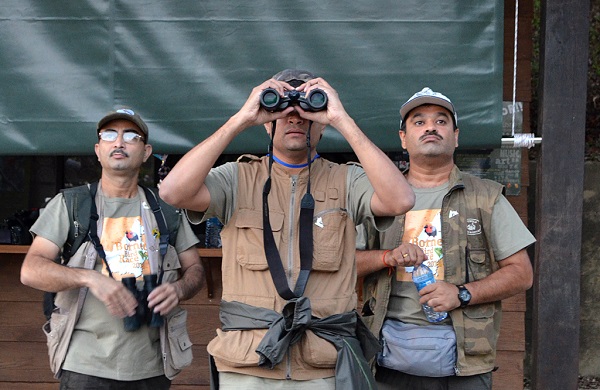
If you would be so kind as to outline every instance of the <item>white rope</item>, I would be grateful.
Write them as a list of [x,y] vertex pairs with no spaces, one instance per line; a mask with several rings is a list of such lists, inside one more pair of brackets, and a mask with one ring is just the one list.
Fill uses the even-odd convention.
[[512,101],[512,120],[511,129],[512,139],[503,138],[502,143],[504,145],[508,145],[512,140],[512,147],[525,147],[530,148],[537,144],[541,143],[541,138],[531,133],[519,133],[515,134],[515,120],[517,111],[516,102],[517,67],[518,39],[518,16],[519,0],[515,0],[514,38],[513,64]]
[[536,141],[534,134],[530,133],[523,133],[519,134],[515,134],[513,143],[514,147],[518,148],[519,147],[524,147],[531,148],[535,145]]

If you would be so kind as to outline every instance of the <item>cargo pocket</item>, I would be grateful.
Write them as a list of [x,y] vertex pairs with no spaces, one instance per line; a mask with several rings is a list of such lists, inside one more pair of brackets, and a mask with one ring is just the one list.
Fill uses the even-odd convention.
[[[238,236],[236,252],[236,257],[238,264],[247,269],[257,271],[263,271],[269,269],[264,250],[262,210],[239,209],[236,217],[235,224],[238,231]],[[284,213],[276,211],[270,211],[270,222],[274,238],[276,244],[279,244],[281,236],[284,218]]]
[[181,266],[179,258],[175,248],[169,244],[168,246],[166,254],[162,263],[164,268],[164,272],[162,282],[165,283],[171,283],[176,281],[179,279]]
[[495,350],[497,338],[495,333],[494,324],[494,315],[496,310],[493,303],[471,306],[463,308],[464,330],[464,349],[466,355],[483,355],[491,353]]
[[257,367],[259,363],[259,355],[255,352],[266,332],[264,329],[247,330],[241,331],[236,330],[228,331],[217,329],[217,337],[210,341],[207,347],[207,352],[217,360],[222,360],[232,367]]
[[346,224],[348,216],[347,210],[340,208],[324,210],[316,214],[313,219],[313,239],[314,245],[313,266],[313,270],[325,272],[334,272],[339,270],[344,248],[343,239],[345,235]]
[[172,316],[167,317],[167,338],[169,353],[170,357],[167,361],[172,368],[176,370],[179,370],[190,365],[193,359],[192,348],[192,343],[189,336],[187,328],[187,310],[178,307]]
[[467,248],[467,257],[469,261],[469,267],[468,271],[474,280],[480,280],[491,274],[493,271],[491,268],[491,259],[486,249],[481,249],[477,248],[473,249]]
[[334,368],[337,361],[337,352],[334,345],[324,339],[317,336],[312,331],[307,331],[304,335],[300,344],[300,352],[305,362],[313,367],[320,368]]
[[43,325],[42,329],[46,336],[50,366],[53,373],[56,374],[60,368],[66,354],[66,350],[68,346],[68,342],[63,342],[63,338],[65,337],[65,333],[68,316],[67,314],[61,314],[56,311],[51,315],[51,318]]

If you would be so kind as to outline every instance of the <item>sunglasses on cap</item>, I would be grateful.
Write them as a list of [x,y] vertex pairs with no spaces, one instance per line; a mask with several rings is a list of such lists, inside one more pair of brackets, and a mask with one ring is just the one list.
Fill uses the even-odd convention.
[[[127,131],[123,133],[123,141],[130,144],[134,144],[144,140],[144,137],[133,131]],[[99,139],[108,142],[112,142],[116,141],[119,135],[118,131],[108,129],[110,130],[104,130],[99,133]]]

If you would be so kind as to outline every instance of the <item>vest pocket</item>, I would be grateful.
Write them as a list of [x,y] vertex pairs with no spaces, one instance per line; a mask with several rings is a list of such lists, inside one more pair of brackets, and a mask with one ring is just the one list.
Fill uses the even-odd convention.
[[170,367],[176,370],[180,370],[190,365],[193,359],[192,348],[192,343],[189,336],[187,328],[187,311],[178,306],[167,316],[167,342],[166,348],[168,348],[167,361]]
[[495,350],[497,338],[494,327],[494,315],[496,310],[493,303],[487,303],[463,308],[464,330],[464,349],[466,355],[485,355],[491,353]]
[[317,336],[312,331],[307,331],[304,335],[300,344],[300,352],[304,361],[312,367],[323,368],[334,368],[337,361],[337,352],[333,344]]
[[258,330],[238,331],[223,331],[217,328],[217,337],[210,341],[207,347],[207,352],[216,358],[224,361],[229,365],[233,367],[254,367],[258,366],[259,360],[259,355],[255,352],[266,331],[262,329]]
[[179,274],[181,267],[180,261],[175,248],[169,244],[168,248],[162,263],[164,268],[163,283],[169,282],[173,282],[179,279]]
[[316,214],[313,219],[313,240],[314,244],[313,265],[313,270],[325,272],[334,272],[339,270],[341,261],[344,251],[343,239],[345,235],[346,224],[348,216],[347,210],[340,208],[324,210]]
[[[239,209],[235,222],[238,236],[237,238],[236,257],[238,264],[247,269],[255,271],[263,271],[268,269],[268,264],[265,256],[263,234],[263,223],[262,210]],[[270,221],[275,243],[279,245],[284,219],[284,214],[277,211],[270,211]]]
[[484,278],[492,273],[492,270],[490,264],[491,260],[486,249],[482,249],[476,248],[477,249],[467,248],[467,257],[469,261],[468,263],[469,267],[467,271],[471,274],[473,280],[479,280]]

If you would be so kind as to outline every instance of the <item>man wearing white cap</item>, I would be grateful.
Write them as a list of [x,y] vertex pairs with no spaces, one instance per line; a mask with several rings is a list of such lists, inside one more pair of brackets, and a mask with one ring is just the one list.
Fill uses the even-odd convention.
[[[491,389],[501,314],[501,300],[526,290],[532,286],[533,272],[526,248],[535,241],[503,194],[503,186],[489,180],[480,179],[460,171],[454,164],[453,155],[458,143],[458,117],[454,106],[448,97],[425,87],[409,99],[400,109],[401,121],[399,136],[410,157],[409,169],[405,175],[416,196],[415,207],[405,215],[397,217],[391,229],[379,234],[367,225],[358,229],[363,233],[357,241],[357,251],[357,268],[359,276],[364,276],[364,298],[363,317],[373,333],[380,338],[384,348],[375,361],[376,379],[380,389],[445,389],[460,390]],[[432,271],[437,282],[424,287],[418,292],[412,280],[412,269],[424,262]],[[428,322],[423,310],[424,303],[438,313],[447,311],[448,317],[438,322]]]

